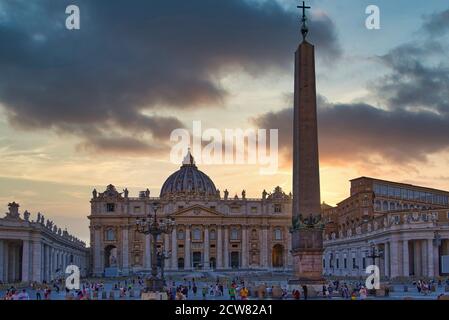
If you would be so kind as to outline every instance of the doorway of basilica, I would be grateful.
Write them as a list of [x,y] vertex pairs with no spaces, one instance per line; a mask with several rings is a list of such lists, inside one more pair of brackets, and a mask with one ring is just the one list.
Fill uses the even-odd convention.
[[273,267],[276,268],[280,268],[284,267],[284,258],[283,251],[284,253],[284,248],[282,245],[278,244],[277,244],[273,246],[272,253],[272,259]]
[[240,267],[240,253],[238,252],[231,252],[231,268],[236,269]]
[[196,269],[200,269],[202,266],[202,256],[201,252],[193,252],[193,256],[192,258],[193,264],[193,268]]

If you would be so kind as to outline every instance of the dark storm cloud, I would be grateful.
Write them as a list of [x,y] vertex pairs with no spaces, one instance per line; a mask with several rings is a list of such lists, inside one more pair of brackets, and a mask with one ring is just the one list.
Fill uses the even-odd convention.
[[433,36],[440,36],[444,34],[445,32],[449,31],[449,9],[447,9],[447,10],[429,15],[425,17],[425,21],[423,25],[423,29]]
[[[289,67],[299,39],[299,20],[296,13],[284,11],[274,0],[257,4],[239,0],[214,1],[210,0],[185,1],[145,0],[126,1],[122,0],[98,1],[87,0],[33,1],[17,0],[2,3],[3,16],[0,20],[0,43],[5,44],[0,51],[0,103],[4,105],[9,119],[16,127],[31,129],[53,129],[78,135],[91,140],[88,144],[114,149],[107,132],[120,130],[122,135],[148,134],[157,139],[167,139],[170,130],[182,126],[181,122],[173,118],[157,117],[154,113],[162,106],[177,109],[218,106],[224,102],[228,93],[220,86],[219,77],[231,67],[243,68],[252,74],[259,75],[270,70]],[[320,47],[321,58],[338,57],[341,53],[334,25],[328,17],[321,15],[311,21],[311,39]],[[65,7],[70,4],[79,5],[81,12],[81,31],[69,31],[65,29]],[[138,139],[126,147],[145,148]],[[100,136],[90,138],[94,127]],[[124,145],[120,139],[116,147]]]
[[447,64],[447,54],[440,43],[427,41],[423,43],[410,43],[399,46],[382,57],[381,61],[390,69],[390,73],[380,81],[374,82],[374,90],[377,96],[391,109],[405,108],[412,109],[426,109],[441,113],[449,113],[449,67]]
[[[439,116],[430,112],[409,112],[401,110],[395,111],[384,110],[365,104],[338,104],[332,105],[328,104],[319,108],[319,130],[320,158],[323,162],[340,164],[349,161],[354,162],[367,160],[374,155],[378,155],[389,161],[397,163],[407,163],[415,161],[426,161],[426,155],[449,148],[449,118]],[[279,128],[279,147],[285,156],[287,161],[292,161],[292,124],[293,112],[292,108],[287,108],[277,112],[273,112],[262,115],[254,119],[254,123],[262,128]]]

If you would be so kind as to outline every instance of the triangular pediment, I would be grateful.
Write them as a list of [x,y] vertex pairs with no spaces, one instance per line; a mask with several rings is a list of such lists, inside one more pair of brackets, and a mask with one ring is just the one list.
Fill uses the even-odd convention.
[[173,217],[220,217],[224,216],[223,214],[213,209],[196,204],[189,207],[187,207],[180,209],[171,215]]

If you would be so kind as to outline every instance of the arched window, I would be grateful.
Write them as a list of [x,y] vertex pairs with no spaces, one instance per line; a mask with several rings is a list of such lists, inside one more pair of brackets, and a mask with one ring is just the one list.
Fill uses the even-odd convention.
[[231,240],[238,240],[239,236],[238,235],[238,229],[236,228],[232,228],[231,231]]
[[396,204],[394,202],[390,202],[390,210],[392,211],[396,210]]
[[274,235],[275,240],[282,240],[282,230],[278,228],[276,230],[275,228]]
[[194,229],[193,230],[193,236],[192,234],[193,240],[201,240],[201,229],[197,228],[196,228]]
[[210,238],[211,240],[215,240],[216,238],[216,234],[215,230],[211,230],[210,233]]
[[115,236],[115,231],[111,228],[106,231],[106,241],[115,241],[116,237]]
[[184,240],[185,236],[184,230],[180,229],[182,230],[179,230],[177,236],[178,240]]

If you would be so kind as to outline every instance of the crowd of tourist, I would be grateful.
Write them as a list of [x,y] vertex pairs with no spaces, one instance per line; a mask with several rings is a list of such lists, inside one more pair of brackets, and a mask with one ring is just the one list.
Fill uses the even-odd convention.
[[[221,299],[240,300],[248,300],[250,295],[262,299],[272,297],[283,299],[308,300],[308,286],[293,289],[290,293],[284,288],[263,285],[259,287],[248,287],[242,278],[237,277],[230,281],[217,279],[212,284],[205,279],[194,280],[195,278],[185,279],[177,283],[173,281],[167,282],[165,288],[168,299],[173,300]],[[62,279],[43,284],[33,283],[27,289],[12,286],[6,289],[4,295],[0,296],[0,300],[50,300],[53,293],[68,300],[108,299],[129,299],[139,298],[141,293],[145,291],[146,284],[144,278],[138,277],[119,281],[108,285],[109,290],[107,291],[103,280],[83,282],[78,290],[69,290]],[[322,291],[317,295],[329,299],[336,297],[351,300],[365,300],[371,292],[360,281],[350,282],[343,282],[336,280],[327,283],[322,286]],[[418,280],[411,283],[420,295],[429,295],[436,287],[444,285],[449,286],[449,279],[444,281],[440,280]],[[389,296],[389,286],[384,286],[385,296]],[[276,295],[273,290],[277,290]]]
[[[191,280],[184,279],[184,283],[177,285],[174,281],[167,289],[167,293],[170,300],[185,300],[189,299],[189,296],[193,296],[194,299],[200,294],[198,290],[200,289],[201,293],[202,299],[205,300],[209,297],[215,297],[219,299],[225,296],[225,285],[217,279],[216,283],[208,285],[204,283],[199,289],[197,283],[194,278]],[[242,300],[247,300],[249,296],[249,291],[245,284],[243,280],[238,283],[238,280],[233,280],[231,284],[227,287],[228,295],[230,300],[235,300],[238,298]]]

